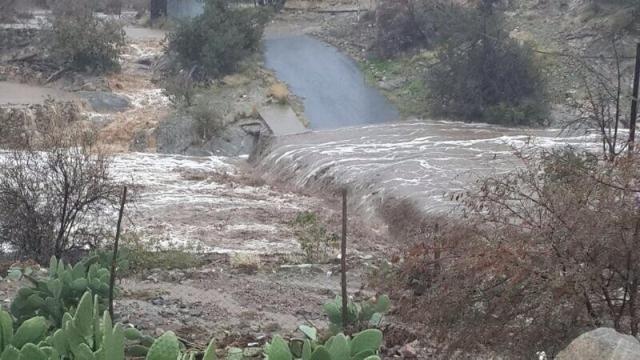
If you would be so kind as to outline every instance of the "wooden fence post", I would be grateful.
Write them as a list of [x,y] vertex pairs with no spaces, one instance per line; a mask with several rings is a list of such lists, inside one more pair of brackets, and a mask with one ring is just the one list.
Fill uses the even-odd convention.
[[347,308],[348,304],[347,281],[347,268],[346,264],[347,250],[347,191],[345,187],[342,192],[342,230],[341,253],[341,279],[342,301],[342,313],[343,327],[345,332],[348,324],[348,313]]
[[114,244],[113,255],[111,265],[110,283],[109,290],[109,313],[112,319],[114,319],[113,301],[114,297],[114,291],[116,275],[117,263],[118,248],[119,240],[121,229],[121,224],[123,216],[124,208],[126,202],[127,194],[127,188],[128,187],[124,186],[121,200],[120,207],[117,224],[115,239]]

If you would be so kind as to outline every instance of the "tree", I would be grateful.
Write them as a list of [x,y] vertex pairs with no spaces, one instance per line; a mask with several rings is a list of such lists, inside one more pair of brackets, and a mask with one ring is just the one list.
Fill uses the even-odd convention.
[[239,62],[257,51],[259,46],[268,16],[268,12],[252,8],[234,8],[229,6],[226,0],[206,0],[204,13],[192,20],[181,23],[175,31],[170,34],[168,50],[177,54],[177,65],[191,74],[200,73],[207,77],[216,77],[236,71]]
[[87,0],[62,0],[54,4],[53,11],[55,17],[52,24],[51,52],[54,60],[65,68],[81,71],[94,71],[101,72],[119,69],[119,59],[125,45],[125,36],[122,26],[117,21],[99,18],[94,15],[94,3]]
[[545,83],[543,75],[532,48],[509,37],[503,29],[504,25],[501,15],[495,8],[496,1],[484,0],[479,2],[477,7],[457,11],[466,14],[453,21],[465,21],[456,28],[459,33],[449,35],[440,47],[436,62],[428,72],[426,81],[428,90],[428,100],[430,112],[437,116],[446,116],[464,120],[519,125],[545,125],[548,121],[548,107],[545,95]]
[[150,13],[151,19],[152,21],[158,19],[167,15],[167,0],[151,0],[150,5]]
[[12,151],[0,159],[0,242],[5,248],[15,251],[16,256],[36,259],[41,263],[46,263],[51,256],[64,257],[68,251],[83,250],[96,246],[106,237],[99,219],[104,215],[118,202],[119,189],[111,177],[109,157],[94,146],[93,136],[75,131],[66,131],[66,134],[56,133],[47,135],[41,145]]
[[603,158],[609,161],[614,161],[619,155],[628,150],[632,150],[629,143],[630,139],[620,130],[631,126],[631,114],[626,111],[631,107],[633,96],[623,77],[623,56],[618,47],[618,39],[614,36],[611,41],[610,52],[613,56],[589,56],[573,55],[568,57],[566,63],[567,68],[572,69],[579,79],[579,86],[575,97],[571,99],[570,105],[575,111],[577,116],[565,122],[564,127],[573,130],[596,130],[601,142]]

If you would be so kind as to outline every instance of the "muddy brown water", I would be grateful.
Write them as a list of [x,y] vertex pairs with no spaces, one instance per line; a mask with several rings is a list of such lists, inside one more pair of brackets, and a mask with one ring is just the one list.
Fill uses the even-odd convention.
[[36,86],[4,81],[0,81],[0,105],[13,105],[36,104],[40,104],[49,98],[56,100],[70,101],[75,100],[80,101],[78,97],[71,93],[58,89],[40,86]]

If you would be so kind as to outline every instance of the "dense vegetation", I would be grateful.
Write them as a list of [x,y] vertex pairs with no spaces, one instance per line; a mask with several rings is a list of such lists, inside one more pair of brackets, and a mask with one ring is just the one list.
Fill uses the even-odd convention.
[[79,71],[104,72],[119,69],[119,58],[122,53],[125,43],[125,36],[121,24],[114,20],[99,18],[94,15],[95,4],[90,0],[76,1],[62,0],[52,4],[53,12],[55,16],[52,26],[52,38],[50,42],[50,51],[54,60],[64,67]]
[[[217,358],[214,341],[202,352],[186,349],[173,332],[166,332],[156,339],[143,334],[134,327],[112,322],[111,316],[105,309],[107,284],[110,278],[109,272],[98,256],[91,256],[72,266],[52,257],[47,278],[31,269],[10,269],[12,273],[24,276],[34,284],[20,289],[11,306],[11,313],[0,311],[0,360],[49,360],[123,360],[127,358],[144,358],[148,360],[213,360]],[[362,329],[350,337],[340,332],[344,328],[340,319],[341,301],[337,299],[325,306],[337,334],[327,338],[321,338],[317,328],[302,325],[298,328],[304,337],[286,341],[277,334],[264,348],[265,355],[272,360],[314,359],[323,360],[380,360],[377,354],[384,338],[380,330],[372,328],[376,323],[360,325]],[[382,314],[388,310],[389,300],[386,296],[374,301],[359,303],[349,302],[349,323],[356,325],[358,319],[380,321]]]
[[170,34],[168,50],[177,54],[177,66],[189,73],[190,77],[200,74],[203,78],[216,77],[234,72],[237,68],[239,62],[248,56],[256,52],[260,43],[265,25],[268,18],[268,13],[261,9],[232,7],[226,0],[206,0],[204,13],[196,18],[180,23],[175,32]]
[[541,67],[530,47],[510,38],[506,29],[496,0],[478,0],[467,6],[440,0],[398,2],[383,1],[378,10],[377,25],[378,33],[373,51],[381,58],[391,58],[418,51],[429,50],[434,54],[421,85],[425,87],[424,98],[425,107],[430,115],[472,121],[519,125],[544,125],[547,121],[548,110],[545,95],[545,82]]

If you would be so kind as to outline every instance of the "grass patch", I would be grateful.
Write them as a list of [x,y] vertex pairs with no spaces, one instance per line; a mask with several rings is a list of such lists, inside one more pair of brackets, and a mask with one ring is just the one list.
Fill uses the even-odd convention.
[[184,269],[192,268],[202,266],[206,264],[206,260],[197,254],[183,250],[172,250],[152,251],[141,249],[137,249],[133,250],[130,250],[130,270],[133,272],[138,272],[149,269],[161,269],[165,270]]
[[243,273],[252,274],[256,273],[260,268],[262,264],[259,254],[247,253],[238,253],[234,253],[229,259],[230,264],[233,268],[237,269]]
[[421,117],[426,115],[428,109],[425,101],[427,94],[423,75],[426,63],[423,61],[423,56],[418,55],[414,57],[401,57],[390,59],[371,59],[361,62],[360,66],[367,81],[371,85],[379,89],[400,112],[405,117]]
[[[118,257],[118,277],[124,277],[152,269],[170,270],[196,268],[206,264],[207,260],[201,253],[198,248],[179,247],[168,249],[158,247],[141,240],[138,234],[125,234],[121,240]],[[93,252],[100,257],[100,262],[110,267],[112,256],[112,249],[101,249]]]

